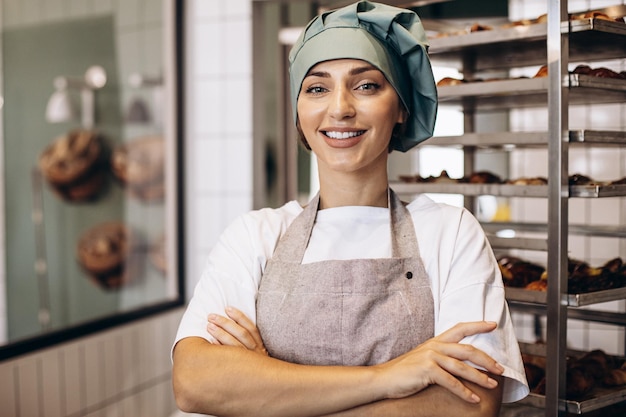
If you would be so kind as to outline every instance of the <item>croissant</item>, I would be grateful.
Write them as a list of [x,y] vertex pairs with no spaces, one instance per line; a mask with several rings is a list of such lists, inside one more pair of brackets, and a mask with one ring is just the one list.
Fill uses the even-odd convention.
[[626,369],[620,368],[622,369],[614,369],[609,371],[605,376],[603,381],[604,385],[611,386],[615,386],[626,385]]

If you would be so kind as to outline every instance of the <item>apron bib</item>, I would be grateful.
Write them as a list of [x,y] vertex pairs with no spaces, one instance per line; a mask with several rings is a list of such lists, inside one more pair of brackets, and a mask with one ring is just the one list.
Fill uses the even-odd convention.
[[386,362],[410,350],[434,336],[434,305],[429,280],[420,256],[413,223],[408,211],[394,192],[389,190],[389,201],[391,225],[392,258],[375,259],[330,260],[306,264],[302,262],[315,220],[319,204],[319,193],[288,228],[278,244],[261,280],[257,300],[257,325],[270,356],[293,363],[317,365],[371,365]]

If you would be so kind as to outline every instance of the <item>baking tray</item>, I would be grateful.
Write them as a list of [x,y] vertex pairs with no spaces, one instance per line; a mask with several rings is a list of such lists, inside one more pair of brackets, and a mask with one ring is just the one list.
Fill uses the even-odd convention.
[[[586,306],[600,303],[626,299],[626,287],[621,288],[576,294],[568,294],[565,296],[568,306],[577,307]],[[519,288],[505,287],[505,292],[507,300],[540,304],[547,304],[547,291],[535,291]]]
[[[438,97],[441,105],[483,110],[501,110],[505,108],[536,107],[547,106],[549,81],[548,76],[538,78],[530,78],[508,79],[488,81],[470,82],[452,86],[438,86]],[[619,103],[626,101],[626,80],[622,79],[604,78],[581,74],[569,74],[569,100],[571,104],[586,104]]]
[[[620,402],[626,400],[626,384],[625,386],[608,388],[604,387],[596,387],[589,398],[578,400],[562,400],[559,408],[573,414],[582,414],[607,407]],[[540,344],[520,343],[520,349],[522,353],[545,357],[546,355],[546,344]],[[519,403],[539,408],[546,408],[545,396],[540,394],[530,393],[526,398],[522,399]],[[565,354],[579,357],[588,352],[573,350],[568,350]]]
[[[573,223],[568,225],[569,234],[588,236],[605,237],[618,238],[626,238],[626,225],[600,225],[578,224]],[[486,232],[496,234],[505,229],[512,229],[516,231],[523,232],[541,233],[546,234],[549,226],[545,223],[515,222],[499,222],[481,222],[481,225]]]
[[[473,56],[476,71],[493,70],[546,64],[547,53],[547,23],[537,23],[532,25],[503,28],[444,37],[431,38],[429,53],[431,60],[438,65],[462,68],[464,57]],[[626,24],[600,19],[585,19],[570,22],[569,51],[570,61],[575,62],[616,59],[626,57]]]
[[[489,148],[498,147],[508,148],[509,147],[545,147],[549,141],[549,132],[545,131],[525,132],[506,132],[472,133],[467,133],[462,135],[448,136],[436,136],[431,139],[422,146],[444,146],[457,147],[472,146]],[[582,129],[569,131],[570,144],[576,144],[621,145],[626,145],[626,132],[620,131],[606,131]]]
[[[485,184],[449,183],[444,182],[434,183],[427,183],[393,182],[389,185],[398,193],[403,194],[434,193],[445,194],[462,194],[468,196],[492,195],[494,196],[513,197],[546,198],[548,195],[548,185],[523,185],[501,184]],[[626,196],[626,184],[619,184],[615,185],[575,185],[569,187],[570,197],[583,198],[598,198]]]

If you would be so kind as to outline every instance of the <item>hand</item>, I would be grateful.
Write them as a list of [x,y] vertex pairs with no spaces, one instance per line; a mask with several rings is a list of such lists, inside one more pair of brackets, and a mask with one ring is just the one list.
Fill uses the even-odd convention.
[[239,310],[233,307],[227,307],[226,310],[227,317],[214,314],[208,316],[207,330],[221,345],[236,346],[245,348],[267,356],[268,355],[257,327],[246,315]]
[[481,399],[462,383],[460,379],[470,381],[486,388],[494,388],[498,385],[495,380],[489,377],[487,373],[479,370],[463,361],[469,361],[495,375],[501,375],[504,370],[495,360],[480,350],[470,345],[458,343],[467,336],[493,331],[496,327],[496,322],[476,322],[460,323],[438,336],[428,340],[414,349],[386,363],[377,366],[385,373],[384,382],[389,388],[388,398],[403,398],[418,392],[434,384],[440,385],[464,400],[473,403],[478,403]]

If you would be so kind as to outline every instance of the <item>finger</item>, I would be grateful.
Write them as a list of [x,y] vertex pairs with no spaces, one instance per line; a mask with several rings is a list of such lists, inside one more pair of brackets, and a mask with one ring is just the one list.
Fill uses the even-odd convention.
[[434,338],[444,342],[456,343],[468,336],[483,333],[487,333],[493,331],[497,327],[497,323],[486,321],[478,321],[474,322],[469,322],[459,323]]
[[[444,355],[442,355],[437,358],[438,365],[450,375],[454,379],[460,378],[469,381],[486,388],[495,388],[498,384],[496,380],[490,377],[488,373],[480,370],[466,363]],[[499,375],[499,372],[494,374]]]
[[500,375],[504,372],[504,368],[495,360],[483,351],[469,344],[455,343],[442,343],[434,341],[430,348],[445,358],[440,360],[450,359],[454,364],[459,363],[472,370],[476,368],[463,362],[464,361],[470,362],[479,367],[481,367],[490,372],[496,375]]
[[238,345],[249,347],[250,344],[254,344],[254,341],[247,331],[247,330],[237,324],[237,323],[230,319],[216,314],[210,314],[208,318],[208,322],[213,324],[220,328],[238,341]]
[[257,327],[245,314],[238,309],[230,306],[226,308],[226,312],[229,317],[243,328],[248,331],[250,335],[258,346],[263,345],[263,342]]
[[233,346],[244,347],[242,343],[238,340],[235,337],[213,322],[209,321],[206,327],[207,331],[216,339],[219,344],[224,345]]

